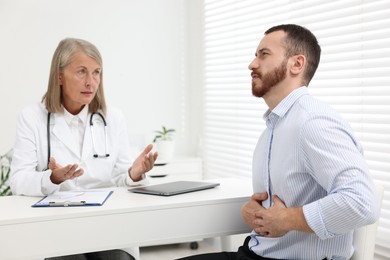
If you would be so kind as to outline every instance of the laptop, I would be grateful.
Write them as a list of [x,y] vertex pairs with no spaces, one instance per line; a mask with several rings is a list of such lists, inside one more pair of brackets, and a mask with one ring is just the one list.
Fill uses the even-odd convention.
[[213,188],[221,184],[213,182],[189,181],[175,181],[171,182],[146,186],[139,187],[128,189],[131,192],[145,194],[164,196],[170,196],[180,194],[208,189]]

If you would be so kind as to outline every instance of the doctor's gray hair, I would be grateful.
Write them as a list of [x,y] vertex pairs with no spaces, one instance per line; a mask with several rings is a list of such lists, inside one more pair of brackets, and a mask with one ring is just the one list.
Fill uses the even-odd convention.
[[[66,38],[59,43],[53,55],[52,59],[47,92],[43,95],[42,101],[45,105],[48,112],[55,113],[63,113],[62,98],[62,90],[59,79],[60,74],[71,61],[74,54],[81,51],[94,60],[102,67],[102,58],[100,53],[96,47],[91,43],[82,39],[70,38]],[[89,105],[89,112],[96,112],[99,110],[106,114],[106,104],[103,86],[103,68],[100,74],[100,82],[95,96]]]

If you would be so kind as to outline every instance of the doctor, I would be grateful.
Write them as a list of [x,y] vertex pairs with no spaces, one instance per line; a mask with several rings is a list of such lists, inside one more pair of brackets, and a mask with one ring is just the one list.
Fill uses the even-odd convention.
[[[106,106],[103,85],[103,71],[101,55],[94,45],[84,40],[68,38],[60,42],[53,56],[51,66],[47,91],[43,97],[42,102],[26,108],[21,113],[18,118],[14,153],[11,168],[10,184],[13,195],[43,196],[59,191],[119,186],[130,186],[145,183],[145,173],[151,170],[157,157],[157,153],[152,153],[152,145],[148,145],[142,153],[134,160],[129,150],[127,132],[124,116],[118,110]],[[109,255],[106,259],[134,259],[132,258],[119,258]]]

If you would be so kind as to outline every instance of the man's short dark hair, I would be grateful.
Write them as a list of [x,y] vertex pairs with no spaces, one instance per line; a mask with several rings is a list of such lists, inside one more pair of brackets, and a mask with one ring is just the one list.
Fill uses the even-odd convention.
[[293,24],[281,24],[283,25],[278,25],[271,28],[266,31],[265,34],[266,35],[273,32],[282,30],[282,31],[286,32],[286,36],[284,40],[286,45],[286,57],[290,57],[296,55],[303,55],[307,58],[307,63],[303,77],[304,82],[302,83],[308,86],[316,71],[320,61],[321,49],[318,43],[317,39],[312,32],[305,28],[301,26]]

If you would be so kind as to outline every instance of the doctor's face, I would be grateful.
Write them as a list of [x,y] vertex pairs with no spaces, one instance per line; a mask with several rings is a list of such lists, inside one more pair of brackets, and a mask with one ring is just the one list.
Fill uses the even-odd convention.
[[89,104],[94,98],[100,84],[102,68],[97,62],[97,61],[87,55],[84,52],[80,51],[73,55],[70,62],[59,75],[59,80],[62,87],[62,103],[67,111],[75,115],[79,113],[85,105]]

